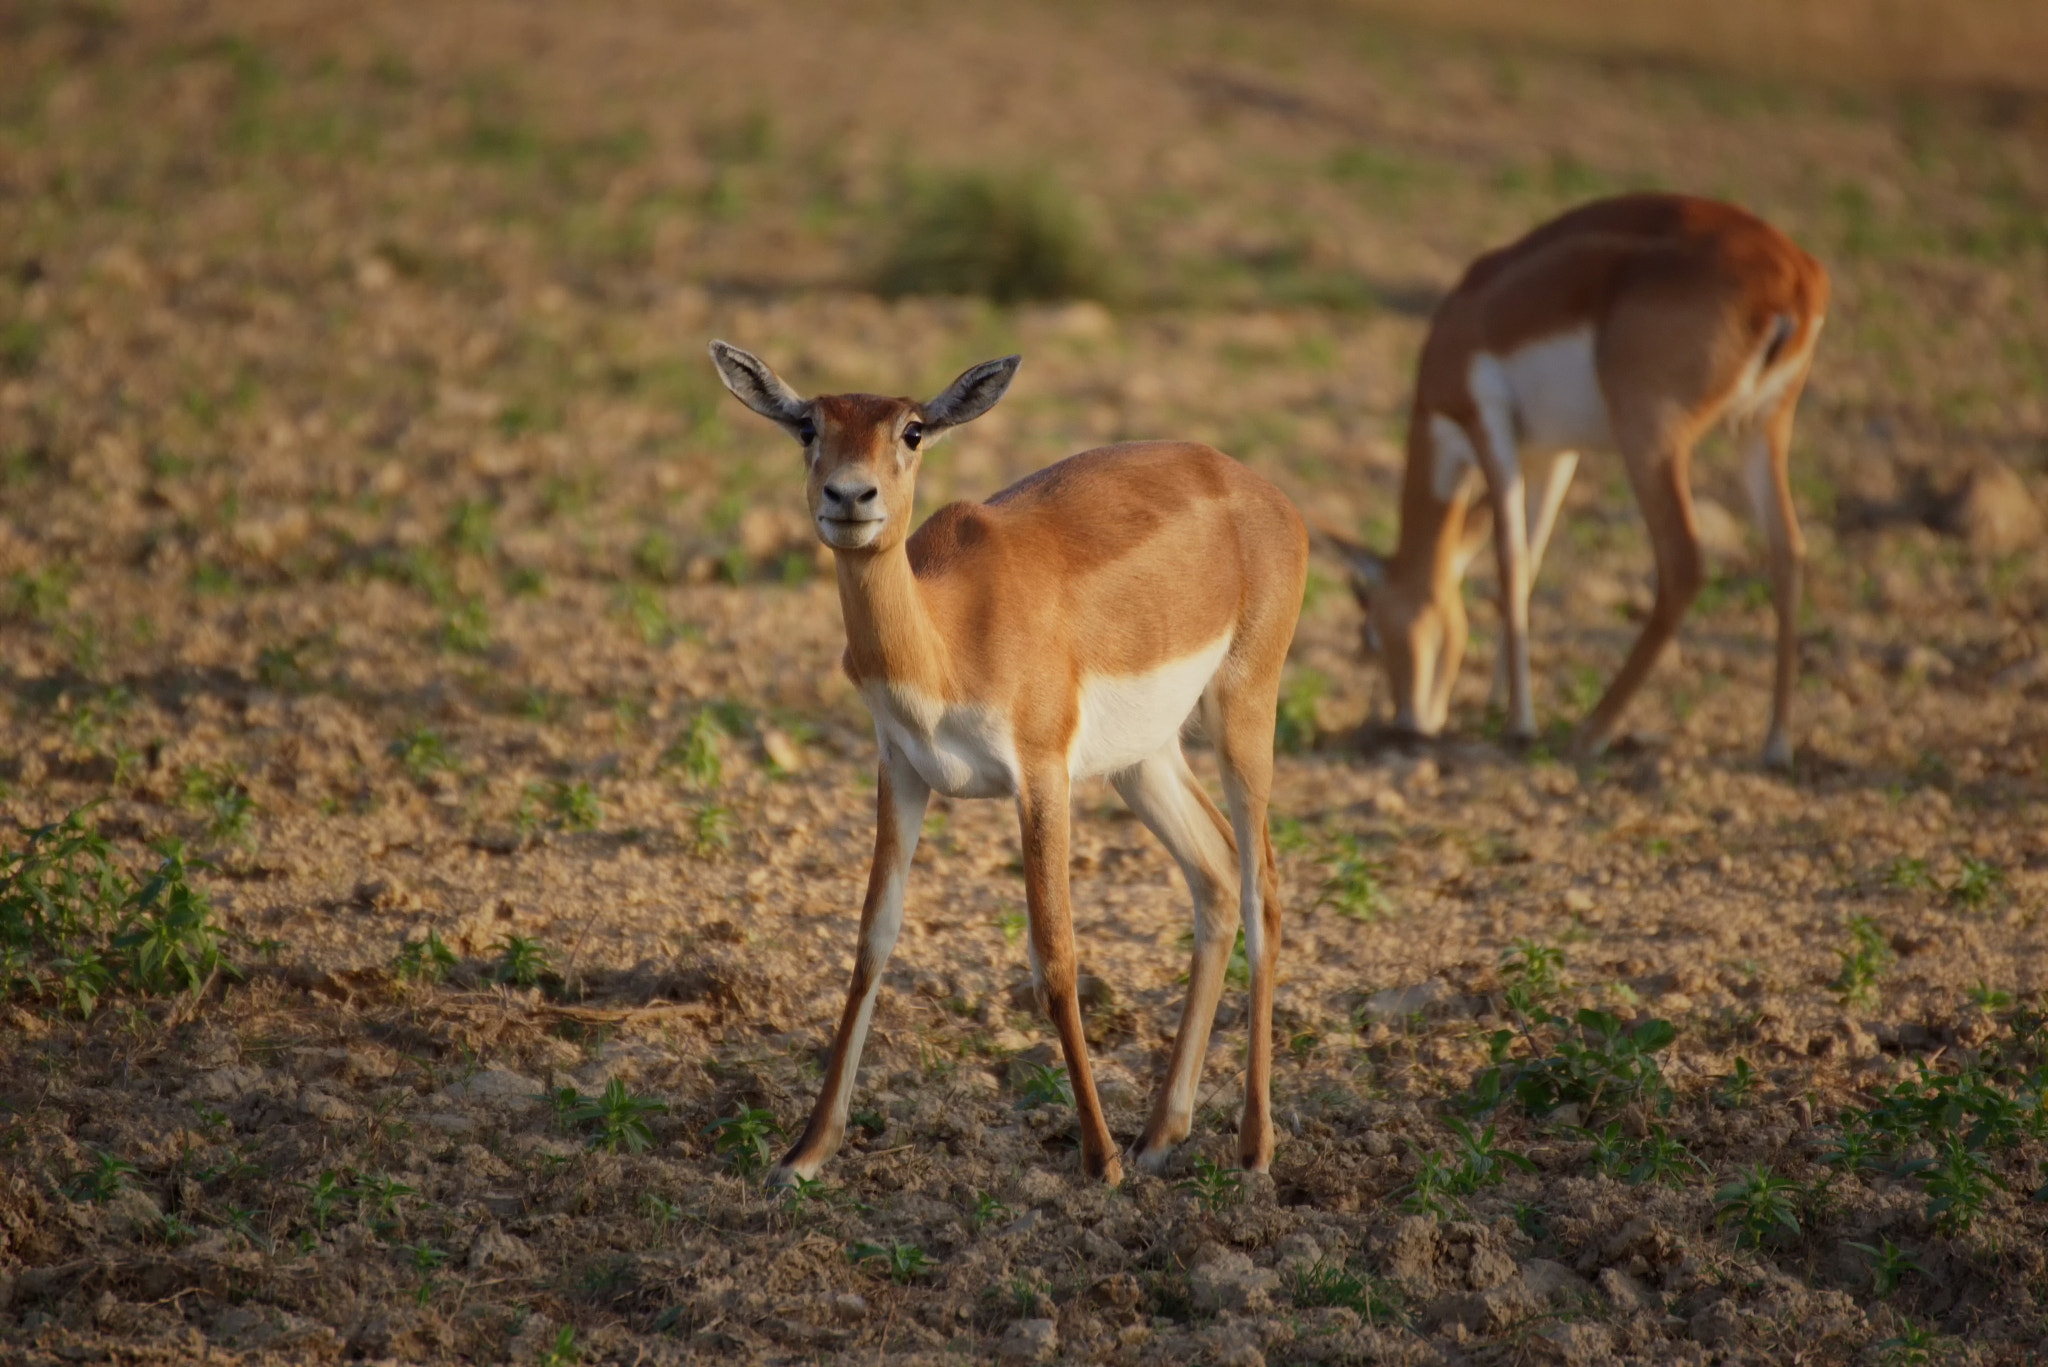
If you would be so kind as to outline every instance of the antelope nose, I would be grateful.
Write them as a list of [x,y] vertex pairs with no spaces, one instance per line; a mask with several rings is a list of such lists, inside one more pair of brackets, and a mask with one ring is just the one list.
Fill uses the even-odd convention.
[[864,516],[873,513],[879,497],[878,486],[867,482],[851,483],[841,484],[827,484],[822,490],[829,511],[847,515],[858,514]]

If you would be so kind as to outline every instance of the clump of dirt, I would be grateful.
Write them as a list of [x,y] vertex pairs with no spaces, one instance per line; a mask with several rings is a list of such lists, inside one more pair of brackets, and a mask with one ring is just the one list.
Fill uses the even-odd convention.
[[[2044,1046],[2046,559],[2023,531],[2048,489],[2047,171],[2037,141],[1974,98],[1850,96],[1432,37],[1330,12],[1119,5],[982,18],[890,4],[689,10],[247,4],[32,8],[0,44],[0,804],[9,831],[76,819],[76,877],[0,837],[0,1341],[20,1360],[926,1361],[1187,1363],[2035,1361],[2044,1352]],[[1486,638],[1456,691],[1450,740],[1402,749],[1370,728],[1378,690],[1333,564],[1312,578],[1282,708],[1275,810],[1286,910],[1272,1176],[1231,1171],[1244,1004],[1227,992],[1192,1139],[1165,1176],[1083,1185],[1050,1034],[1032,1012],[1012,814],[1001,803],[934,803],[842,1154],[795,1196],[765,1192],[759,1173],[804,1120],[843,993],[872,836],[873,731],[840,673],[838,603],[804,529],[793,454],[730,409],[701,346],[730,336],[809,389],[931,393],[971,360],[1022,350],[1029,363],[1004,405],[927,457],[926,500],[975,496],[1095,442],[1171,434],[1213,441],[1274,477],[1315,517],[1390,540],[1407,389],[1428,306],[1469,256],[1584,196],[1646,182],[1722,191],[1760,208],[1829,262],[1837,295],[1794,456],[1810,551],[1792,778],[1760,769],[1771,613],[1729,458],[1700,455],[1716,573],[1612,756],[1578,768],[1552,759],[1635,635],[1650,559],[1617,466],[1588,455],[1533,612],[1542,745],[1514,755],[1488,739]],[[1178,1018],[1189,910],[1172,864],[1100,784],[1077,794],[1072,882],[1099,1085],[1114,1129],[1136,1134]],[[1055,184],[1114,260],[1114,305],[872,297],[863,284],[919,177],[989,167]]]

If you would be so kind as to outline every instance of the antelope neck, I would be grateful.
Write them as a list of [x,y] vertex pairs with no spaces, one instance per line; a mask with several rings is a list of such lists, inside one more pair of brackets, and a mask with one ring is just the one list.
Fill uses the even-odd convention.
[[950,671],[944,641],[935,628],[921,588],[912,569],[904,541],[882,550],[835,550],[838,587],[848,645],[847,668],[856,684],[879,680],[914,687],[935,699],[947,696]]

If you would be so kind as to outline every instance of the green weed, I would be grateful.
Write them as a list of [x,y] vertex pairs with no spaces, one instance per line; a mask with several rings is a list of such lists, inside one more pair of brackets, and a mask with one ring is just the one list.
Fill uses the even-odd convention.
[[1108,266],[1071,199],[1050,176],[997,176],[971,171],[932,178],[911,188],[907,203],[895,216],[898,227],[872,277],[875,289],[884,296],[925,295],[980,296],[1002,304],[1033,300],[1104,297],[1108,290]]
[[1849,947],[1837,951],[1841,969],[1831,985],[1844,1005],[1868,1008],[1878,1000],[1877,984],[1893,960],[1894,955],[1888,940],[1879,926],[1867,915],[1853,914],[1847,919],[1852,941]]
[[105,1202],[127,1188],[137,1169],[132,1162],[102,1151],[94,1151],[93,1162],[74,1176],[66,1189],[70,1199],[98,1204]]
[[892,1281],[905,1285],[931,1269],[930,1261],[922,1249],[914,1245],[892,1241],[886,1244],[856,1243],[849,1248],[849,1259],[857,1265],[879,1263]]
[[2006,877],[2002,869],[1985,861],[1965,856],[1961,862],[1961,867],[1956,878],[1944,891],[1951,904],[1970,911],[1982,911],[2005,887]]
[[1406,1321],[1399,1295],[1391,1286],[1367,1274],[1355,1273],[1344,1263],[1327,1254],[1310,1265],[1296,1268],[1291,1279],[1290,1292],[1294,1303],[1301,1308],[1339,1307],[1351,1310],[1368,1325],[1399,1325]]
[[734,1171],[748,1177],[766,1169],[773,1157],[773,1142],[784,1134],[773,1112],[759,1108],[744,1108],[738,1114],[716,1121],[704,1131],[712,1138],[714,1150]]
[[1349,833],[1336,836],[1324,861],[1331,871],[1322,887],[1317,906],[1330,906],[1345,918],[1367,922],[1379,921],[1389,913],[1390,906],[1382,884],[1386,871],[1385,863],[1366,854],[1358,836]]
[[622,1079],[614,1077],[607,1084],[604,1092],[569,1110],[564,1117],[566,1123],[592,1127],[590,1146],[611,1151],[644,1152],[652,1146],[653,1136],[646,1117],[667,1113],[668,1106],[661,1102],[629,1093]]
[[1738,1243],[1759,1247],[1768,1240],[1782,1236],[1796,1236],[1801,1232],[1796,1203],[1804,1190],[1797,1181],[1777,1175],[1759,1163],[1744,1170],[1715,1192],[1717,1220],[1737,1227]]
[[394,960],[393,970],[398,977],[404,980],[426,983],[440,982],[458,962],[456,955],[440,938],[436,929],[430,927],[424,940],[403,942]]
[[492,968],[491,977],[495,981],[519,987],[535,987],[551,974],[550,958],[546,950],[536,939],[508,933],[498,944],[499,958]]
[[1193,1176],[1175,1184],[1175,1189],[1192,1193],[1202,1208],[1212,1212],[1237,1204],[1243,1197],[1242,1174],[1224,1167],[1205,1157],[1198,1157],[1193,1162]]
[[1887,1238],[1882,1238],[1879,1246],[1850,1241],[1848,1246],[1868,1254],[1871,1260],[1872,1292],[1877,1298],[1889,1297],[1909,1272],[1926,1275],[1925,1270],[1917,1261]]
[[1314,669],[1291,668],[1284,679],[1276,712],[1275,747],[1287,753],[1302,753],[1312,749],[1318,736],[1317,705],[1328,690],[1329,678]]
[[1019,1096],[1016,1109],[1034,1109],[1049,1105],[1074,1106],[1075,1098],[1070,1080],[1064,1065],[1025,1064],[1022,1079],[1018,1086]]

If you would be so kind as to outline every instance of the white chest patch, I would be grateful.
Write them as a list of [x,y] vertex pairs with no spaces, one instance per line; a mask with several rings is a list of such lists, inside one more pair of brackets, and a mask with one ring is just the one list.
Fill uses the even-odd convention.
[[934,791],[956,798],[1005,797],[1017,793],[1019,765],[1009,721],[991,709],[970,705],[947,705],[911,689],[876,682],[861,689],[874,718],[880,743],[891,752],[903,755]]
[[[1500,390],[1512,410],[1513,427],[1524,459],[1565,451],[1612,449],[1613,435],[1595,361],[1593,329],[1587,327],[1541,339],[1499,357],[1488,355],[1475,359],[1474,393],[1479,398],[1483,389]],[[1491,384],[1482,386],[1477,373],[1483,367],[1492,369]]]
[[1084,679],[1080,697],[1080,721],[1069,752],[1069,775],[1075,779],[1113,774],[1153,755],[1175,739],[1230,647],[1228,634],[1202,650],[1135,676],[1092,676]]
[[1432,458],[1431,475],[1433,492],[1438,501],[1448,503],[1454,499],[1468,479],[1479,472],[1474,447],[1462,428],[1445,416],[1437,414],[1431,416],[1429,428]]

